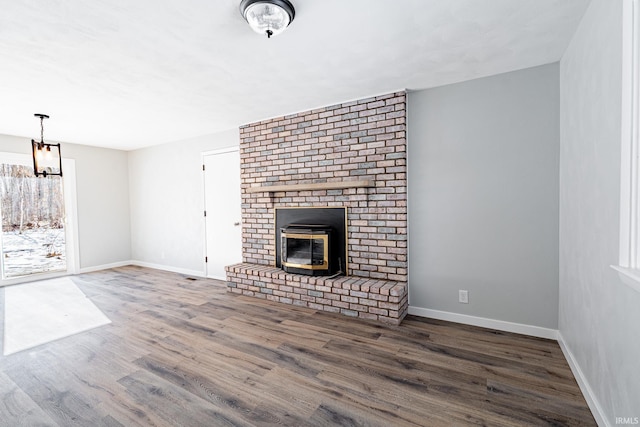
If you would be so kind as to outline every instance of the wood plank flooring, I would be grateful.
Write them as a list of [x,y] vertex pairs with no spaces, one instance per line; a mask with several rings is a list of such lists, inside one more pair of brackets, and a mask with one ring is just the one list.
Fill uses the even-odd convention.
[[76,285],[112,320],[111,324],[8,356],[0,356],[0,426],[273,426],[437,426],[462,425],[513,426],[523,425],[584,426],[596,425],[557,342],[410,316],[398,327],[381,325],[331,314],[229,294],[223,282],[204,279],[191,280],[187,276],[138,267],[124,267],[72,277]]

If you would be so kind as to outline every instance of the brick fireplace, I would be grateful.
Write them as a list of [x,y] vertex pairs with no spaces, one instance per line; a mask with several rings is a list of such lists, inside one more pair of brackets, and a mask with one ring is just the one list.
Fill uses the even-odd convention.
[[[399,92],[308,111],[242,126],[240,132],[242,211],[243,263],[227,267],[227,285],[230,292],[399,325],[407,311],[407,206],[406,145],[406,93]],[[275,209],[297,207],[345,207],[347,212],[347,276],[331,277],[311,277],[287,273],[276,267]]]

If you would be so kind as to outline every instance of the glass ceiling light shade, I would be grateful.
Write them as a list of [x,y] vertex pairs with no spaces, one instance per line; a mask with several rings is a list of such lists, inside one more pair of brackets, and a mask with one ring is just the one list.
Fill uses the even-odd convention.
[[242,15],[247,21],[252,29],[259,34],[266,34],[269,39],[272,36],[277,35],[284,31],[293,20],[295,16],[295,11],[293,6],[288,0],[242,0],[240,7],[240,11]]
[[34,171],[34,175],[43,177],[52,176],[62,176],[62,166],[60,144],[45,143],[43,137],[43,120],[49,118],[49,116],[44,114],[33,114],[40,119],[41,135],[40,141],[31,140]]

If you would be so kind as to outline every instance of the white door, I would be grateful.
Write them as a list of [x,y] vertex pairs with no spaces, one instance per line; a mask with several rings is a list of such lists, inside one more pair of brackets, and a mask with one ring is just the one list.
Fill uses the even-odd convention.
[[240,171],[240,163],[239,152],[237,148],[231,148],[203,154],[205,201],[206,250],[206,265],[207,277],[223,280],[227,279],[224,266],[242,262],[241,214]]

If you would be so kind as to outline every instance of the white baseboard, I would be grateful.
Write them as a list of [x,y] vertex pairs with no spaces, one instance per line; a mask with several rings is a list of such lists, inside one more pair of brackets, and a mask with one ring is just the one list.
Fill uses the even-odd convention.
[[204,272],[200,271],[185,269],[164,265],[135,260],[129,260],[125,261],[90,267],[80,269],[79,273],[87,273],[114,268],[130,265],[144,267],[177,273],[202,278],[206,277],[205,276]]
[[95,266],[83,268],[82,267],[79,271],[80,274],[87,273],[114,268],[130,265],[132,265],[133,262],[129,260],[125,261],[123,261],[114,263],[106,264]]
[[430,309],[410,306],[408,312],[409,314],[424,317],[431,318],[465,324],[487,328],[508,332],[517,333],[542,338],[557,340],[558,335],[558,331],[554,329],[545,328],[529,325],[516,323],[461,314]]
[[610,427],[611,425],[606,416],[595,394],[591,388],[585,376],[560,332],[558,332],[558,341],[567,361],[585,399],[598,425],[599,426]]
[[165,265],[146,262],[142,261],[132,260],[127,264],[137,266],[144,267],[166,271],[202,278],[206,276],[205,272],[201,271],[186,269],[170,266]]

